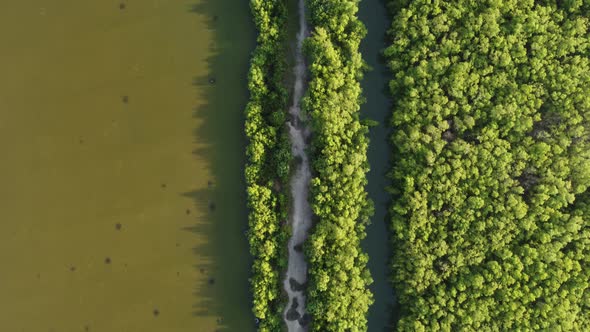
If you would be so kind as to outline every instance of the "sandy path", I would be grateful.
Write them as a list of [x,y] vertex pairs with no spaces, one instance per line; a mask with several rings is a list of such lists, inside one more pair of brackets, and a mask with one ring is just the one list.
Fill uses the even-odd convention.
[[300,102],[303,95],[306,71],[302,48],[303,42],[307,34],[307,24],[305,18],[305,11],[304,0],[299,0],[299,19],[300,29],[297,36],[296,63],[294,70],[295,80],[293,98],[293,104],[289,110],[292,120],[288,123],[293,156],[302,159],[291,180],[291,186],[293,203],[291,219],[292,235],[289,244],[288,268],[284,282],[284,286],[289,298],[289,302],[284,312],[284,318],[289,332],[307,331],[304,325],[305,305],[305,296],[301,286],[307,282],[307,265],[301,246],[305,240],[312,221],[312,214],[308,199],[309,186],[311,175],[308,157],[305,150],[307,148],[306,140],[309,136],[309,131],[304,122],[302,122]]

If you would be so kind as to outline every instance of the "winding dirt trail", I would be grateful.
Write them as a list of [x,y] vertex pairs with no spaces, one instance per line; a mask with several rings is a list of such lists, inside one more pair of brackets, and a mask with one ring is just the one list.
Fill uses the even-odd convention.
[[307,281],[307,264],[301,247],[306,239],[312,220],[312,214],[308,199],[308,194],[311,175],[309,161],[306,152],[306,141],[310,134],[309,130],[301,117],[301,111],[300,102],[303,95],[306,76],[306,68],[302,50],[303,42],[308,33],[307,23],[305,17],[305,9],[304,0],[299,0],[299,22],[300,28],[297,36],[296,63],[294,70],[295,78],[293,98],[293,103],[289,110],[292,119],[288,124],[293,156],[301,160],[291,180],[291,187],[293,203],[291,218],[292,236],[289,242],[288,268],[284,282],[284,286],[289,298],[289,302],[284,312],[284,319],[289,332],[307,331],[306,324],[308,318],[306,314],[305,297],[303,287]]

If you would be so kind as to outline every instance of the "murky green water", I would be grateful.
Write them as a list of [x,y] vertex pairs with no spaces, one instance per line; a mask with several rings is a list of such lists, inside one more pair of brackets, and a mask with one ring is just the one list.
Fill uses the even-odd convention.
[[243,231],[246,224],[242,170],[243,158],[242,111],[247,95],[245,84],[247,61],[255,39],[246,2],[229,0],[139,0],[115,1],[29,0],[0,2],[0,149],[3,155],[0,165],[0,305],[0,331],[42,331],[247,331],[253,329],[248,291],[249,257]]

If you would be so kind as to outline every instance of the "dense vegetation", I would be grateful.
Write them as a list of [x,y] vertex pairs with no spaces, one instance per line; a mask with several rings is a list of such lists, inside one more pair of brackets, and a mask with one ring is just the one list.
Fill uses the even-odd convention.
[[401,331],[532,331],[590,331],[590,117],[589,2],[580,0],[559,1],[507,0],[470,1],[466,0],[390,0],[394,16],[391,31],[392,44],[384,51],[394,76],[391,84],[394,106],[392,121],[395,164],[392,171],[394,201],[391,209],[394,238],[393,277],[403,312],[397,328]]
[[309,262],[308,311],[313,316],[312,327],[313,331],[366,331],[366,316],[368,308],[372,301],[372,296],[367,287],[372,281],[366,265],[369,257],[361,251],[360,241],[365,235],[365,225],[372,210],[372,206],[364,189],[368,167],[366,152],[368,144],[367,128],[359,122],[360,87],[359,82],[364,64],[358,51],[359,43],[365,33],[365,28],[356,16],[358,0],[307,0],[310,22],[314,27],[311,37],[306,40],[305,49],[309,60],[310,80],[307,94],[304,100],[304,107],[312,129],[311,156],[314,176],[312,180],[310,200],[317,221],[306,244],[306,254]]
[[280,295],[282,291],[280,276],[280,271],[286,266],[284,257],[288,235],[281,223],[287,218],[287,198],[283,189],[288,180],[291,155],[289,140],[285,131],[286,105],[287,93],[283,86],[285,67],[284,38],[286,11],[284,0],[251,0],[250,5],[258,31],[257,46],[252,56],[248,85],[251,96],[245,111],[246,118],[245,131],[249,141],[247,149],[248,160],[245,171],[247,187],[249,214],[249,235],[250,251],[254,258],[251,282],[253,297],[253,312],[259,320],[259,330],[264,331],[279,331],[282,323],[282,309]]

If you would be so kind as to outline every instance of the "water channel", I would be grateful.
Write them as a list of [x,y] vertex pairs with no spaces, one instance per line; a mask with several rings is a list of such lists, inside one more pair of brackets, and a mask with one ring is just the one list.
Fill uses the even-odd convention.
[[375,212],[367,229],[367,235],[362,244],[369,257],[368,265],[374,282],[370,287],[374,297],[374,304],[370,307],[368,319],[368,332],[391,331],[396,311],[396,303],[394,293],[389,281],[390,275],[389,263],[391,248],[389,241],[389,223],[388,208],[391,197],[385,189],[389,184],[386,175],[390,168],[390,148],[388,140],[391,133],[388,127],[388,122],[391,112],[391,103],[387,88],[390,75],[387,68],[380,55],[381,50],[386,46],[385,33],[389,27],[389,21],[384,0],[361,0],[359,6],[359,17],[367,28],[368,32],[361,44],[361,51],[363,58],[373,70],[366,72],[361,84],[366,103],[361,106],[361,118],[368,118],[378,121],[379,125],[371,128],[369,134],[370,142],[368,150],[368,157],[371,170],[367,175],[368,181],[367,190],[375,205]]

